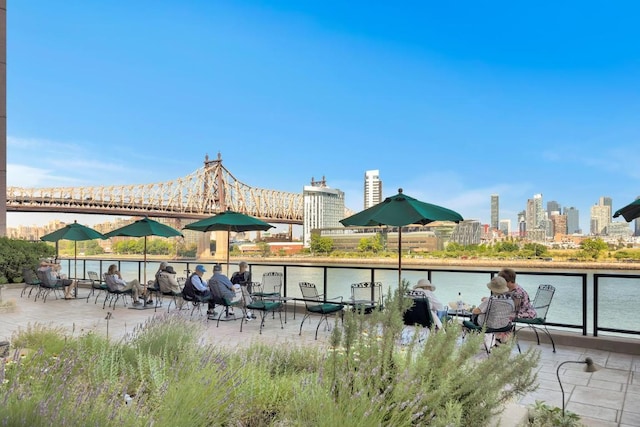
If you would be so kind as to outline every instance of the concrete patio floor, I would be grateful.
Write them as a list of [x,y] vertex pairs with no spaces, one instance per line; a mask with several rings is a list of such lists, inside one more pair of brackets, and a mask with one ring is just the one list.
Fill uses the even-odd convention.
[[[593,373],[584,372],[582,364],[566,364],[561,368],[560,373],[565,391],[566,409],[579,415],[585,426],[612,427],[640,426],[640,356],[601,350],[569,346],[556,345],[557,350],[554,354],[550,345],[521,340],[523,350],[533,345],[541,352],[538,375],[539,388],[513,404],[498,423],[506,427],[516,426],[526,412],[523,408],[539,399],[553,406],[562,407],[561,391],[556,376],[556,370],[559,364],[565,361],[578,361],[590,356],[602,369]],[[36,323],[61,326],[75,334],[83,334],[91,331],[107,335],[113,339],[119,339],[133,332],[134,328],[150,319],[156,314],[165,314],[167,301],[155,314],[153,309],[143,310],[124,308],[120,302],[116,309],[102,308],[101,300],[96,306],[92,297],[87,303],[88,289],[79,289],[80,298],[73,300],[55,299],[51,294],[45,303],[40,299],[20,297],[22,285],[10,285],[1,290],[4,303],[15,301],[15,308],[0,311],[0,340],[10,340],[13,333]],[[278,318],[266,320],[262,335],[258,333],[259,319],[245,324],[240,334],[240,320],[221,322],[219,326],[196,311],[191,318],[195,322],[203,322],[205,330],[203,337],[203,342],[230,347],[243,347],[255,342],[279,343],[289,345],[326,345],[329,334],[321,325],[317,342],[314,337],[318,319],[312,316],[311,321],[305,322],[301,336],[298,335],[302,316],[298,312],[294,320],[292,311],[287,314],[287,322],[281,330]],[[182,314],[189,318],[189,311],[182,309]],[[110,320],[106,319],[108,311],[112,313]]]

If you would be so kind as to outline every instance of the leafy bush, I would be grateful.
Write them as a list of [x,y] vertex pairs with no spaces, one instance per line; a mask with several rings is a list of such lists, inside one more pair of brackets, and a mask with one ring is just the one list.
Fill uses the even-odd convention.
[[577,414],[567,411],[563,414],[561,409],[557,407],[552,407],[540,401],[536,401],[535,405],[529,410],[529,418],[524,427],[545,427],[549,426],[570,427],[577,427],[583,425],[579,422],[580,418]]
[[[539,359],[534,350],[515,356],[507,345],[501,346],[488,359],[484,355],[481,335],[474,334],[460,342],[458,325],[447,325],[444,331],[430,331],[427,345],[415,341],[405,347],[398,344],[403,329],[402,314],[409,304],[398,292],[389,296],[385,310],[366,314],[345,312],[344,326],[333,327],[329,347],[254,344],[243,350],[204,346],[198,342],[202,332],[195,324],[177,314],[158,317],[140,327],[125,341],[113,342],[91,333],[77,337],[69,336],[61,329],[47,329],[39,325],[17,333],[12,340],[13,346],[32,348],[28,354],[18,350],[9,360],[0,360],[0,425],[23,426],[158,426],[281,426],[388,425],[483,426],[500,411],[502,403],[534,388],[533,368]],[[127,405],[125,394],[132,398]]]
[[56,250],[51,246],[43,242],[32,242],[4,237],[0,237],[0,284],[11,282],[17,283],[22,282],[22,269],[26,267],[35,268],[38,266],[40,259],[53,256]]

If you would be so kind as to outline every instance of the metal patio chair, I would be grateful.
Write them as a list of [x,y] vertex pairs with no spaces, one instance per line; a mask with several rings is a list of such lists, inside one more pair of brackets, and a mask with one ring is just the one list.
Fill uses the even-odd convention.
[[[328,320],[328,316],[335,313],[340,315],[342,321],[343,319],[343,311],[342,296],[328,299],[325,299],[323,294],[318,294],[315,284],[308,282],[299,282],[299,286],[306,306],[306,312],[301,323],[300,328],[299,335],[301,335],[303,325],[305,320],[309,318],[311,314],[317,314],[321,316],[316,329],[315,338],[317,341],[318,329],[324,320],[327,328],[329,325]],[[327,301],[337,301],[332,303]]]
[[537,292],[532,302],[532,305],[536,311],[536,318],[516,318],[514,323],[524,325],[515,331],[528,327],[534,331],[539,346],[540,342],[538,329],[542,330],[547,336],[552,344],[553,352],[556,352],[554,341],[546,325],[546,317],[555,292],[555,286],[544,284],[539,286]]
[[25,267],[22,271],[22,276],[24,281],[24,285],[20,295],[22,298],[28,288],[29,289],[28,298],[30,298],[33,291],[36,290],[36,300],[40,289],[41,282],[32,268]]
[[87,297],[87,303],[92,295],[96,295],[94,302],[94,304],[97,304],[97,301],[101,294],[107,297],[108,288],[105,280],[101,280],[96,272],[92,271],[87,271],[87,275],[91,283],[91,288],[89,293]]
[[354,310],[358,310],[364,313],[369,313],[376,309],[380,309],[383,307],[382,282],[360,282],[351,284],[351,300]]

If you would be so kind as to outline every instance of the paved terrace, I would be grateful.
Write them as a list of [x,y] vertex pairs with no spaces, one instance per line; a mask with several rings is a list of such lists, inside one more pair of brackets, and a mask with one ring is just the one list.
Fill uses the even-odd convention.
[[[556,344],[557,352],[553,354],[551,344],[536,345],[535,341],[527,341],[521,338],[520,342],[523,349],[533,345],[541,351],[541,359],[538,372],[539,388],[511,405],[500,422],[501,426],[509,427],[517,425],[524,415],[524,407],[539,400],[558,407],[562,406],[561,393],[556,376],[556,369],[561,362],[582,360],[589,356],[604,369],[592,373],[583,372],[583,364],[566,364],[560,370],[567,401],[567,410],[580,414],[583,425],[609,427],[640,426],[640,355],[634,349],[638,348],[640,342],[625,346],[613,344],[607,347],[619,347],[628,352],[624,353],[604,349],[608,345],[591,345],[587,348],[564,344]],[[132,332],[134,328],[154,316],[154,309],[142,310],[123,308],[121,304],[114,310],[108,307],[103,310],[102,305],[81,298],[67,301],[50,296],[46,303],[25,297],[20,297],[22,286],[9,285],[2,290],[3,301],[16,301],[15,309],[8,311],[0,311],[0,340],[9,340],[15,331],[35,323],[60,325],[78,335],[90,331],[107,334],[107,312],[111,312],[112,316],[108,324],[110,338],[118,339]],[[205,323],[204,342],[231,347],[244,347],[255,341],[293,345],[326,345],[329,333],[321,326],[317,342],[313,338],[318,319],[314,316],[304,324],[302,336],[297,335],[302,317],[299,312],[294,320],[290,311],[285,326],[282,330],[277,319],[268,318],[262,335],[258,334],[259,321],[246,322],[241,334],[239,321],[220,322],[220,326],[216,327],[216,321],[208,321],[196,311],[192,317],[192,321]],[[88,289],[79,289],[80,297],[88,295]],[[568,343],[577,341],[560,337],[558,341]],[[597,341],[582,340],[580,345],[588,345]],[[188,317],[190,312],[183,309],[182,314]],[[166,309],[158,309],[158,314],[166,313]],[[479,349],[479,357],[484,357],[483,350]]]

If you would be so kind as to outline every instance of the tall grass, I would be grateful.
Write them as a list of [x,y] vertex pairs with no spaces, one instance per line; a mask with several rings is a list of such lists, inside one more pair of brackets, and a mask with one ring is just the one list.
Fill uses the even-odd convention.
[[[482,357],[482,337],[474,335],[460,342],[458,326],[452,325],[440,332],[431,331],[426,342],[414,342],[407,346],[398,345],[403,326],[401,314],[407,303],[397,295],[389,297],[386,310],[369,314],[346,312],[343,326],[334,327],[329,348],[255,344],[241,351],[199,344],[200,331],[193,323],[178,316],[160,317],[140,327],[130,339],[115,343],[94,334],[67,338],[61,330],[38,326],[19,332],[12,345],[32,349],[28,354],[19,350],[0,365],[0,425],[19,426],[272,426],[402,426],[423,425],[446,426],[484,426],[507,400],[533,389],[535,377],[532,372],[539,355],[532,351],[514,356],[507,346],[493,352],[490,358]],[[128,405],[124,395],[132,396]]]

